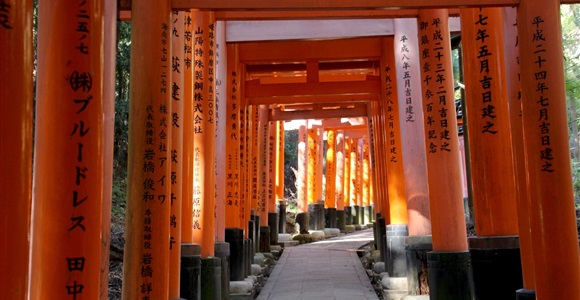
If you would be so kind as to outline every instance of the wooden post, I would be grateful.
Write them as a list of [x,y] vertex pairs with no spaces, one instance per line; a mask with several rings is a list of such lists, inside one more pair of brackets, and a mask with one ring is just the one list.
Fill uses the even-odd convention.
[[418,20],[420,41],[425,35],[428,39],[420,44],[423,100],[425,129],[425,142],[427,146],[427,162],[431,215],[433,234],[433,249],[437,251],[458,251],[467,250],[467,244],[463,204],[461,174],[458,147],[458,141],[456,115],[454,102],[450,46],[448,26],[448,16],[446,10],[422,10]]
[[277,152],[276,154],[277,145],[279,145],[277,138],[278,137],[279,129],[277,122],[273,121],[270,121],[268,127],[268,147],[267,152],[268,156],[267,169],[267,213],[276,213],[276,188],[277,166]]
[[350,190],[350,206],[358,206],[357,195],[358,166],[357,151],[358,143],[358,139],[354,139],[350,138],[350,151],[349,155],[350,157],[349,161],[350,163],[350,174],[349,178],[350,186],[349,192]]
[[318,130],[315,128],[309,128],[308,131],[308,182],[308,204],[313,204],[317,203],[318,197],[317,199],[318,192],[316,182],[318,176],[317,171],[318,158],[317,151],[317,142]]
[[298,144],[298,167],[297,190],[297,203],[298,212],[308,212],[308,187],[307,183],[308,177],[308,157],[307,153],[308,145],[308,140],[307,121],[304,121],[305,125],[300,125],[299,129]]
[[171,191],[170,196],[170,220],[168,224],[170,229],[169,242],[169,298],[178,298],[180,290],[181,246],[181,225],[182,213],[181,208],[183,181],[183,127],[184,123],[183,114],[184,105],[183,92],[184,84],[182,72],[185,72],[183,51],[184,45],[184,12],[173,11],[171,18],[172,35],[171,33],[172,51],[171,62],[172,68],[171,101],[171,142],[170,165],[171,165],[170,186]]
[[215,231],[215,222],[214,218],[215,206],[215,133],[216,127],[215,120],[215,51],[215,21],[213,12],[202,12],[196,11],[193,18],[194,60],[194,113],[193,117],[194,127],[194,161],[193,184],[193,241],[202,246],[201,255],[203,259],[214,255]]
[[398,90],[396,85],[395,58],[391,51],[394,47],[394,38],[384,38],[383,50],[384,49],[382,60],[382,83],[383,93],[382,100],[386,110],[386,134],[388,143],[387,150],[387,170],[390,216],[390,220],[391,224],[407,224],[408,220],[403,161],[403,152],[401,130],[401,120],[399,110],[399,105]]
[[560,18],[560,5],[558,1],[544,1],[532,0],[521,3],[518,10],[518,32],[520,52],[521,83],[524,137],[528,171],[528,180],[531,190],[529,194],[531,201],[530,214],[535,272],[536,292],[537,299],[580,299],[580,265],[578,247],[578,235],[575,220],[574,202],[570,158],[563,69]]
[[[420,10],[418,21],[422,72],[421,76],[422,84],[425,131],[424,135],[427,146],[427,163],[432,227],[433,233],[432,237],[433,251],[428,253],[429,273],[429,282],[432,299],[462,299],[473,298],[473,284],[467,243],[463,202],[461,170],[458,143],[458,132],[453,88],[450,39],[447,10],[442,9]],[[460,285],[463,289],[456,289]]]
[[131,74],[129,137],[128,198],[126,213],[126,238],[124,258],[124,276],[123,299],[134,299],[146,297],[155,298],[168,298],[169,272],[169,240],[171,158],[171,106],[170,101],[172,84],[171,39],[171,14],[169,1],[164,1],[155,5],[137,4],[132,10],[132,38],[131,57],[142,57],[145,61],[132,60]]
[[267,105],[260,105],[259,110],[259,120],[258,147],[259,151],[258,160],[258,170],[259,174],[258,178],[259,182],[258,195],[258,214],[262,223],[263,224],[267,224],[268,220],[268,162],[269,154],[268,156],[269,134],[269,125],[268,116],[269,110]]
[[[315,189],[316,192],[315,197],[316,202],[323,200],[322,196],[323,192],[323,175],[324,145],[324,128],[320,127],[317,129],[316,144],[316,166]],[[324,209],[324,207],[321,208]]]
[[395,31],[394,48],[396,73],[401,74],[397,78],[398,99],[400,104],[399,109],[401,128],[402,156],[404,169],[408,217],[408,228],[410,236],[431,235],[431,223],[429,203],[429,194],[424,133],[423,107],[421,101],[421,81],[418,36],[418,32],[415,19],[394,19]]
[[345,145],[344,132],[340,130],[336,132],[336,170],[335,183],[336,189],[335,196],[336,208],[340,211],[344,210],[345,203],[344,190],[345,162]]
[[364,180],[363,176],[364,170],[364,147],[365,139],[361,138],[357,139],[356,152],[357,159],[356,170],[356,183],[355,181],[356,189],[356,201],[358,206],[362,208],[365,205],[363,197],[363,192]]
[[[259,110],[259,106],[254,105],[250,107],[251,131],[249,143],[251,148],[250,164],[249,165],[251,169],[250,182],[250,191],[251,199],[250,208],[254,209],[255,215],[259,215],[259,197],[261,180],[260,177],[261,174],[259,166],[260,152],[260,141]],[[259,227],[259,223],[254,225]]]
[[284,161],[285,140],[284,121],[277,121],[277,132],[276,155],[276,194],[275,199],[280,200],[284,199],[284,168],[285,170]]
[[517,235],[517,219],[514,215],[516,211],[516,190],[511,147],[511,138],[507,94],[505,88],[502,22],[501,8],[461,9],[463,45],[464,53],[470,53],[463,59],[465,75],[465,88],[467,100],[465,108],[469,122],[468,131],[470,140],[469,155],[471,168],[476,232],[478,236],[494,236]]
[[350,193],[351,177],[350,179],[351,173],[351,164],[350,160],[351,154],[350,155],[351,149],[351,140],[345,137],[344,138],[344,165],[343,196],[343,200],[344,206],[351,206]]
[[[248,135],[247,131],[249,127],[246,102],[242,96],[241,98],[241,92],[243,76],[239,72],[241,68],[236,68],[238,93],[240,94],[236,97],[240,100],[239,111],[240,124],[239,129],[240,145],[240,171],[239,169],[240,177],[239,197],[240,201],[240,228],[244,228],[244,237],[248,238],[249,207],[248,190],[248,148],[247,139]],[[235,52],[239,55],[239,51]],[[238,62],[237,57],[235,62]],[[233,92],[233,85],[232,90]]]
[[[100,286],[101,228],[103,190],[103,75],[103,61],[104,41],[103,37],[104,3],[96,1],[71,6],[63,1],[53,1],[39,6],[39,18],[38,69],[34,170],[35,196],[33,200],[30,282],[30,299],[67,299],[73,297],[99,297]],[[25,114],[20,112],[21,124],[10,124],[15,127],[30,126],[26,122]],[[10,75],[25,81],[14,86],[28,89],[26,78]],[[25,173],[16,175],[26,187],[26,178],[22,178]],[[10,23],[18,30],[27,24]],[[21,18],[11,12],[12,22],[16,22]],[[22,72],[31,72],[25,65],[21,65]],[[77,26],[80,21],[84,24],[82,28]],[[6,28],[1,28],[3,37]],[[12,140],[8,145],[18,141]]]
[[[103,195],[101,225],[101,247],[100,270],[100,287],[99,296],[101,300],[108,300],[108,281],[109,271],[111,219],[112,207],[113,173],[114,143],[115,111],[115,92],[116,82],[115,74],[116,52],[116,36],[112,35],[104,35],[104,57],[103,64],[104,68],[103,95],[103,110],[104,114],[103,125]],[[104,32],[116,32],[117,3],[112,0],[106,0],[104,6]]]
[[241,163],[240,148],[241,142],[239,138],[240,134],[240,92],[240,84],[238,76],[238,46],[233,44],[227,44],[227,51],[228,77],[227,81],[228,87],[226,122],[226,154],[225,158],[226,162],[226,195],[225,200],[226,204],[225,225],[226,228],[240,228],[240,220],[242,219],[240,197],[240,183]]
[[182,214],[181,243],[193,243],[193,162],[194,125],[193,118],[194,105],[193,96],[193,73],[194,69],[193,62],[193,35],[192,12],[185,12],[184,31],[183,40],[184,38],[184,55],[182,68],[183,72],[183,89],[182,96],[184,109],[183,110],[183,120],[191,120],[182,122],[183,129],[182,152],[183,167],[182,176]]
[[362,177],[362,183],[361,185],[362,189],[361,193],[362,197],[362,206],[365,207],[370,206],[371,202],[370,201],[370,161],[369,142],[369,138],[361,139],[363,141],[362,146],[362,163],[361,167]]
[[515,166],[516,184],[517,188],[516,193],[517,207],[519,230],[519,240],[522,268],[523,288],[529,290],[535,290],[535,282],[532,239],[532,235],[530,230],[530,218],[529,209],[531,205],[528,195],[529,188],[527,184],[525,158],[522,116],[522,102],[520,86],[519,50],[517,32],[517,8],[503,8],[504,40],[505,49],[504,50],[506,69],[506,85],[509,107],[510,122],[512,138],[512,147]]
[[327,130],[327,139],[326,162],[326,179],[325,206],[328,208],[336,208],[336,196],[335,189],[337,189],[336,182],[336,130]]
[[0,43],[2,47],[2,54],[0,58],[0,133],[0,142],[2,154],[0,158],[0,187],[4,193],[0,202],[0,218],[2,242],[0,246],[0,281],[2,285],[0,292],[0,299],[27,299],[30,261],[29,256],[30,244],[28,235],[30,231],[32,191],[33,103],[33,50],[32,23],[33,5],[31,0],[24,1],[9,1],[5,3],[7,12],[2,11],[2,23],[0,27]]
[[216,113],[215,117],[216,121],[216,157],[215,164],[216,168],[215,179],[215,237],[217,242],[225,242],[226,194],[226,183],[227,179],[226,164],[226,146],[227,136],[226,132],[227,124],[227,105],[228,101],[227,94],[227,63],[225,21],[216,21],[215,65],[216,65],[214,76],[215,78],[215,101]]

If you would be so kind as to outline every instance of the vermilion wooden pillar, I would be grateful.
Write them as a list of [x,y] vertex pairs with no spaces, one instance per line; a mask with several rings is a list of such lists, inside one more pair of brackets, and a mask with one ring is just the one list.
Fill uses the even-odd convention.
[[268,116],[269,110],[267,105],[260,105],[259,110],[259,117],[258,148],[258,185],[259,183],[258,192],[258,199],[257,212],[260,217],[261,223],[265,226],[268,220],[268,165],[269,125]]
[[363,141],[362,145],[362,163],[361,167],[362,177],[362,182],[361,186],[362,190],[361,192],[362,198],[362,207],[371,206],[370,197],[370,161],[369,142],[369,138],[366,138],[361,140]]
[[[254,105],[249,107],[251,121],[250,125],[251,131],[249,142],[250,150],[251,151],[249,168],[250,166],[250,198],[251,196],[250,208],[254,209],[255,215],[259,215],[259,204],[261,177],[259,164],[260,156],[260,138],[259,131],[260,133],[259,119],[259,106]],[[260,224],[254,224],[259,227]]]
[[382,100],[386,110],[386,119],[387,153],[386,151],[390,218],[391,224],[407,224],[408,220],[403,161],[403,152],[399,108],[398,90],[396,84],[395,57],[391,51],[394,47],[394,38],[385,38],[383,44],[384,49],[381,66],[382,70],[382,82],[383,93]]
[[[248,187],[248,147],[247,140],[248,136],[247,131],[249,127],[248,120],[247,108],[245,99],[241,95],[243,78],[242,74],[237,73],[240,95],[239,99],[240,103],[240,108],[239,112],[240,118],[240,131],[239,129],[240,137],[240,186],[239,190],[240,204],[240,227],[244,229],[244,237],[248,239],[249,204],[248,193],[249,188]],[[236,70],[242,69],[240,68]]]
[[226,183],[227,179],[226,170],[226,141],[227,105],[228,101],[227,94],[227,61],[225,27],[225,21],[216,21],[215,42],[215,69],[214,74],[215,80],[216,132],[216,156],[215,163],[216,167],[215,196],[215,237],[217,242],[225,242],[226,194]]
[[[33,200],[30,282],[30,299],[67,299],[73,297],[98,298],[100,289],[101,227],[103,188],[103,70],[104,41],[103,37],[104,3],[97,1],[83,2],[72,6],[66,1],[50,1],[40,6],[38,13],[39,22],[37,84],[34,178],[35,196]],[[25,9],[25,5],[11,9],[10,22],[17,30],[26,28],[25,21],[18,22],[21,13],[13,13],[18,8]],[[24,174],[11,174],[21,180],[21,189],[27,187],[27,179],[19,177],[26,174],[26,160],[22,160]],[[20,112],[21,124],[10,125],[26,129],[26,113]],[[23,83],[18,83],[15,87],[29,88],[26,78],[15,76],[17,80],[24,79]],[[22,72],[31,72],[25,65],[21,65]],[[77,26],[78,22],[83,22],[83,28]],[[3,148],[18,141],[14,140]],[[11,229],[28,231],[24,228]],[[1,28],[3,37],[5,28]],[[21,199],[9,199],[16,202]],[[25,38],[28,33],[22,32]]]
[[304,121],[305,125],[300,125],[299,129],[298,142],[298,169],[297,188],[297,192],[298,212],[308,212],[308,182],[307,184],[308,176],[308,140],[307,121]]
[[344,202],[344,187],[345,165],[345,145],[344,132],[340,130],[336,132],[336,165],[335,188],[336,209],[340,211],[344,210],[345,203]]
[[[465,299],[473,296],[472,277],[469,265],[462,190],[462,182],[458,144],[458,135],[454,96],[454,89],[451,59],[451,50],[447,10],[420,10],[418,21],[421,61],[421,71],[425,131],[424,135],[427,148],[427,162],[432,228],[433,251],[428,253],[429,267],[429,281],[432,299]],[[464,286],[461,290],[455,287]],[[449,259],[455,263],[447,263]]]
[[448,18],[446,10],[421,11],[418,21],[420,41],[423,35],[427,37],[427,42],[420,42],[421,67],[425,130],[425,141],[427,145],[427,163],[428,171],[431,217],[433,228],[433,249],[437,251],[458,251],[467,250],[467,244],[461,186],[461,172],[459,163],[458,141],[456,117],[454,101],[451,62],[451,53],[448,26]]
[[317,146],[318,130],[315,128],[309,128],[308,131],[308,182],[308,204],[313,204],[317,203],[318,197],[318,193],[316,181],[317,175],[318,177],[317,170],[318,170],[317,165],[318,163]]
[[169,242],[169,298],[179,298],[180,286],[181,250],[182,203],[183,177],[183,134],[184,120],[183,116],[184,110],[184,100],[183,96],[184,86],[184,80],[183,73],[185,72],[184,59],[184,18],[185,12],[172,11],[171,22],[172,32],[171,36],[172,48],[171,62],[172,68],[171,101],[171,148],[170,157],[171,173],[170,181],[171,185],[170,198],[170,216],[169,227],[170,231]]
[[193,117],[194,129],[193,212],[193,242],[202,245],[201,255],[203,259],[214,255],[215,231],[214,209],[215,201],[215,132],[216,126],[215,87],[215,20],[213,12],[195,12],[193,17],[194,61],[194,113]]
[[364,181],[363,175],[364,173],[364,147],[365,139],[360,137],[357,141],[356,149],[357,161],[356,167],[357,171],[356,176],[356,200],[358,206],[363,207],[364,205],[363,193]]
[[[519,244],[516,238],[518,231],[518,222],[516,204],[516,187],[514,165],[512,153],[512,144],[505,71],[502,8],[472,8],[460,10],[462,21],[462,50],[464,54],[473,53],[478,55],[464,55],[463,59],[465,88],[465,111],[468,124],[470,170],[475,223],[477,237],[470,237],[469,245],[474,273],[476,297],[483,298],[505,295],[507,297],[513,296],[513,291],[522,287],[522,283]],[[491,265],[498,276],[489,276]],[[489,285],[496,286],[493,291],[488,290]],[[489,253],[494,253],[494,259],[489,259]]]
[[169,1],[162,1],[155,4],[136,3],[132,10],[132,38],[131,56],[144,58],[140,61],[133,59],[131,66],[131,76],[129,138],[128,197],[126,213],[126,237],[124,259],[123,299],[136,299],[145,297],[156,298],[168,298],[169,272],[169,229],[171,197],[170,193],[171,177],[171,100],[172,76],[171,47],[171,14]]
[[351,172],[350,167],[350,162],[351,142],[345,135],[344,140],[344,163],[343,198],[343,202],[345,207],[351,207],[350,198],[350,183],[351,181],[350,176]]
[[278,123],[274,121],[270,121],[268,127],[268,147],[267,152],[268,156],[267,173],[267,213],[276,213],[276,189],[277,165],[277,155],[276,151],[278,143],[278,136],[279,130]]
[[478,236],[495,236],[514,235],[518,233],[515,201],[516,189],[511,147],[511,138],[507,95],[505,87],[505,71],[503,49],[502,17],[501,8],[461,9],[462,27],[462,40],[463,50],[466,55],[463,60],[464,66],[465,88],[467,100],[465,109],[469,120],[470,159],[476,232]]
[[520,3],[518,10],[518,35],[520,54],[521,82],[524,136],[531,204],[530,213],[537,299],[580,299],[580,268],[577,227],[576,227],[570,158],[563,68],[559,2],[531,0]]
[[349,178],[350,186],[350,206],[358,206],[357,197],[358,170],[358,161],[357,157],[358,143],[358,139],[350,139],[350,154],[349,152],[350,160],[349,158],[350,166],[350,174]]
[[278,131],[277,132],[276,158],[276,200],[284,200],[284,170],[285,166],[284,161],[285,139],[285,132],[284,121],[278,121],[277,124]]
[[503,8],[503,20],[505,64],[506,85],[509,107],[510,122],[512,138],[512,147],[515,166],[516,184],[517,188],[516,192],[517,208],[519,228],[519,240],[522,268],[523,288],[529,290],[534,290],[535,282],[532,239],[529,210],[530,206],[530,199],[528,195],[528,187],[526,175],[522,114],[522,100],[520,86],[520,80],[519,55],[517,29],[517,8]]
[[336,188],[337,190],[336,181],[336,130],[327,130],[327,139],[326,162],[326,183],[325,204],[326,208],[336,208]]
[[323,151],[324,145],[324,128],[320,127],[317,128],[316,145],[316,154],[317,158],[316,165],[315,190],[316,192],[316,201],[322,200],[323,188],[323,171],[324,149]]
[[225,158],[226,162],[226,193],[225,202],[226,206],[225,217],[225,228],[240,228],[241,213],[240,192],[240,182],[241,164],[240,147],[241,143],[240,138],[240,83],[238,73],[239,68],[238,55],[238,47],[233,44],[228,44],[227,49],[228,78],[227,81],[228,89],[226,121],[226,154]]
[[193,73],[194,69],[193,62],[193,25],[192,12],[185,12],[184,33],[184,49],[182,68],[184,82],[183,86],[182,95],[184,109],[183,112],[183,120],[182,124],[183,128],[182,163],[183,168],[182,173],[182,218],[181,239],[182,243],[193,243],[193,145],[194,126],[193,115],[194,108],[193,93]]
[[394,49],[397,83],[400,119],[401,127],[402,157],[404,168],[408,218],[408,228],[410,236],[431,235],[431,224],[429,202],[429,192],[426,159],[426,153],[424,133],[425,128],[422,116],[423,112],[421,86],[419,39],[416,38],[418,33],[415,19],[394,19],[395,28]]
[[[108,300],[108,286],[110,247],[110,241],[112,202],[113,172],[114,142],[115,108],[115,93],[116,83],[115,78],[116,46],[116,36],[104,34],[104,57],[103,64],[104,68],[103,95],[103,110],[104,114],[103,125],[103,155],[104,159],[103,172],[103,195],[101,225],[101,248],[100,271],[100,287],[99,296],[101,300]],[[112,0],[106,0],[104,6],[104,33],[116,32],[117,3]]]
[[2,241],[0,245],[0,281],[2,285],[0,292],[0,299],[26,299],[28,295],[29,263],[29,255],[30,245],[28,236],[30,231],[30,212],[32,197],[32,186],[33,96],[33,76],[32,0],[25,1],[9,1],[5,4],[10,5],[8,12],[2,12],[2,16],[6,17],[0,26],[0,43],[2,47],[2,54],[0,58],[0,144],[2,154],[0,156],[0,187],[3,193],[0,203],[0,233]]

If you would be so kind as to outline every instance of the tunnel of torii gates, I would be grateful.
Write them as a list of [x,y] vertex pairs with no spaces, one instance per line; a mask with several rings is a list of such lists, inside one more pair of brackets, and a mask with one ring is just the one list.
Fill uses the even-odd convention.
[[[243,256],[259,243],[257,234],[270,232],[273,243],[279,231],[276,212],[283,209],[283,177],[284,125],[299,127],[298,216],[326,209],[330,227],[341,227],[378,220],[407,232],[407,245],[429,242],[427,258],[432,299],[464,299],[501,274],[520,274],[506,279],[519,281],[519,299],[580,299],[580,268],[568,140],[559,6],[575,2],[546,0],[338,1],[248,1],[208,0],[120,1],[39,1],[36,94],[33,89],[32,0],[2,0],[0,5],[1,135],[1,299],[106,299],[111,206],[116,39],[114,33],[117,19],[132,21],[128,188],[123,299],[189,299],[179,287],[190,275],[179,264],[197,260],[202,270],[216,268],[230,252],[230,278],[212,280],[202,286],[202,299],[220,299],[220,283],[243,279],[247,272]],[[451,57],[460,36],[465,100],[462,120],[456,112]],[[464,213],[465,181],[469,182],[476,236],[467,238]],[[326,161],[326,193],[322,193],[322,160]],[[477,277],[486,266],[492,266],[495,276]],[[319,221],[301,223],[303,229],[320,229]],[[469,119],[463,137],[458,135],[458,124]],[[490,258],[480,258],[491,250]]]

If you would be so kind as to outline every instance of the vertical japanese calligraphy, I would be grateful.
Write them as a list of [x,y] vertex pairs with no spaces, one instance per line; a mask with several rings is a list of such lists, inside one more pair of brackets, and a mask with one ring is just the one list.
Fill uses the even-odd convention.
[[[405,95],[406,117],[404,123],[400,117],[399,99],[400,99],[396,83],[395,59],[395,55],[388,52],[383,55],[383,60],[382,64],[383,72],[382,76],[383,80],[383,105],[386,110],[385,119],[386,125],[385,129],[387,153],[387,170],[390,219],[392,224],[405,224],[408,222],[407,213],[407,204],[405,186],[405,178],[404,171],[401,127],[415,122],[412,101],[410,57],[413,57],[410,53],[407,37],[404,34],[400,39],[401,45],[400,54],[402,57],[402,67]],[[394,38],[387,38],[384,42],[384,49],[394,49]]]
[[240,178],[241,160],[243,156],[242,152],[243,150],[240,138],[240,102],[238,69],[237,46],[231,45],[227,45],[227,52],[228,76],[228,86],[226,116],[226,189],[225,193],[226,215],[226,228],[236,228],[240,227],[240,220],[242,220],[243,205],[240,196]]
[[[516,187],[512,149],[506,145],[512,145],[508,104],[505,80],[505,69],[503,48],[502,15],[500,8],[475,8],[460,10],[462,18],[463,48],[466,53],[478,53],[464,58],[466,98],[465,109],[469,125],[468,130],[470,140],[469,155],[471,171],[476,234],[484,236],[513,235],[518,233],[517,219],[511,217],[516,209]],[[500,164],[502,168],[496,168]]]
[[424,135],[427,148],[427,160],[429,196],[433,234],[433,247],[434,251],[467,250],[467,245],[465,226],[465,220],[462,199],[461,173],[458,146],[458,134],[452,77],[450,37],[448,23],[448,11],[441,9],[421,10],[417,21],[419,29],[419,51],[420,55],[425,131]]
[[[32,250],[30,299],[80,299],[89,295],[99,295],[100,257],[103,173],[103,150],[102,146],[103,114],[103,65],[102,55],[104,50],[103,27],[103,3],[96,1],[76,1],[68,4],[70,9],[54,13],[53,7],[66,4],[55,2],[39,9],[39,25],[55,34],[39,36],[38,65],[38,75],[45,79],[38,82],[37,98],[34,184],[36,195],[32,213]],[[62,48],[53,54],[51,45],[56,42]],[[15,30],[18,24],[10,23],[11,30]],[[0,26],[0,30],[4,36],[6,28]],[[46,245],[51,245],[51,251],[46,251]]]
[[345,146],[344,131],[340,130],[336,132],[336,149],[335,153],[336,161],[336,173],[335,180],[336,192],[335,196],[336,206],[337,210],[344,210],[345,203],[344,202],[344,188],[345,166]]
[[325,208],[336,208],[336,201],[335,197],[336,181],[336,130],[331,129],[327,131],[327,139],[326,162],[326,178],[325,201]]
[[202,257],[213,256],[215,235],[214,227],[215,195],[215,133],[216,129],[215,114],[215,20],[213,12],[195,12],[193,29],[194,51],[194,116],[193,120],[194,128],[193,211],[193,228],[194,242],[202,245]]

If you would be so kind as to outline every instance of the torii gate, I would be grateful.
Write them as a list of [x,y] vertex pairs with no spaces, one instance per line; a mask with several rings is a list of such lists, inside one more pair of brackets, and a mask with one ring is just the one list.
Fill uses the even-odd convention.
[[[130,10],[133,23],[131,141],[125,283],[124,296],[131,299],[149,297],[163,299],[176,296],[176,284],[169,261],[179,260],[172,247],[181,241],[198,243],[206,266],[219,265],[214,243],[224,238],[215,229],[213,192],[217,184],[228,185],[224,175],[216,180],[213,160],[229,150],[216,148],[217,97],[239,100],[239,124],[244,154],[237,191],[245,209],[222,208],[240,217],[238,229],[247,230],[251,200],[253,172],[259,173],[261,151],[250,154],[251,142],[257,142],[268,120],[268,109],[258,110],[258,104],[311,104],[349,102],[349,107],[338,111],[316,108],[302,117],[368,115],[372,126],[374,179],[396,177],[389,168],[390,157],[379,157],[376,153],[388,153],[390,142],[403,144],[403,162],[407,135],[386,132],[392,111],[406,111],[397,118],[410,118],[409,103],[400,101],[403,89],[398,83],[399,99],[393,97],[392,70],[401,71],[396,60],[383,59],[402,39],[360,38],[356,47],[348,48],[348,41],[326,41],[312,50],[338,54],[333,60],[347,59],[342,54],[359,52],[347,58],[369,58],[368,51],[381,64],[377,74],[364,76],[364,80],[336,83],[321,83],[322,62],[312,61],[307,48],[300,49],[301,42],[271,44],[267,52],[259,42],[227,47],[215,20],[275,20],[286,19],[418,17],[418,36],[438,37],[421,41],[414,62],[421,67],[412,88],[437,94],[436,102],[426,95],[411,100],[414,108],[421,106],[424,112],[423,127],[433,248],[430,261],[452,258],[470,262],[462,209],[456,126],[447,125],[454,122],[451,81],[440,78],[451,78],[446,8],[473,24],[462,24],[464,35],[501,25],[498,10],[486,8],[518,6],[518,27],[502,29],[508,41],[519,35],[520,89],[517,79],[516,49],[503,49],[500,36],[482,38],[475,34],[465,39],[478,54],[467,53],[466,67],[486,72],[483,78],[473,72],[466,79],[466,91],[482,99],[469,108],[485,122],[479,125],[481,141],[472,132],[471,150],[508,142],[511,138],[503,136],[501,142],[490,139],[497,133],[510,130],[516,160],[511,162],[517,196],[518,228],[501,213],[506,212],[483,190],[474,196],[477,234],[500,237],[483,241],[493,243],[519,231],[525,289],[536,291],[537,299],[580,299],[580,267],[574,214],[566,119],[554,117],[565,115],[558,5],[578,1],[452,0],[425,5],[422,1],[366,1],[358,4],[347,1],[276,1],[220,1],[172,0],[149,6],[135,1]],[[108,221],[110,206],[105,195],[110,190],[113,44],[106,34],[114,20],[114,2],[82,1],[73,10],[60,0],[39,8],[38,82],[34,150],[32,140],[32,1],[4,1],[0,16],[3,45],[9,45],[1,63],[2,143],[2,190],[8,193],[2,200],[2,298],[47,298],[106,297],[106,285],[100,270],[106,265]],[[180,212],[171,209],[174,176],[172,166],[180,161],[173,129],[181,124],[172,105],[182,90],[192,101],[183,113],[195,122],[183,132],[184,146],[190,137],[192,174],[183,174],[191,193],[191,208],[181,213],[192,216],[190,224],[182,227],[181,238],[171,230]],[[258,84],[244,77],[251,68],[248,57],[257,52],[263,62],[276,61],[267,55],[284,55],[295,60],[298,52],[306,62],[306,83]],[[172,52],[171,36],[181,29],[172,27],[171,10],[199,9],[192,15],[192,59],[191,90],[179,89]],[[394,225],[402,213],[392,213],[397,201],[390,182],[377,193],[378,205]],[[500,93],[515,95],[521,90],[523,122],[517,121],[517,108],[508,111],[499,99],[488,95]],[[431,282],[443,294],[448,286],[465,282],[464,268],[439,270],[459,276],[456,281],[443,281],[433,269]],[[487,184],[497,164],[481,157],[480,169],[475,169],[473,184]],[[408,212],[409,234],[424,235],[430,232],[424,221],[414,221]],[[228,69],[217,77],[216,54],[226,48]],[[262,102],[264,98],[297,96],[304,98],[298,101]],[[273,120],[294,114],[274,108],[270,114]],[[506,90],[490,78],[506,74]],[[390,96],[406,107],[393,108],[387,100]],[[218,92],[217,82],[229,84],[227,91]],[[472,153],[472,160],[493,152],[492,147],[487,153]],[[406,189],[406,205],[411,208],[409,188]],[[503,50],[508,71],[503,71],[502,54]],[[126,1],[120,1],[122,11],[130,7]],[[180,13],[177,20],[187,23],[185,14]],[[256,162],[254,171],[249,168],[250,158]],[[374,104],[362,106],[359,102],[371,100]],[[406,133],[417,128],[399,128]],[[218,224],[230,218],[218,217]],[[269,209],[265,201],[259,207]]]

